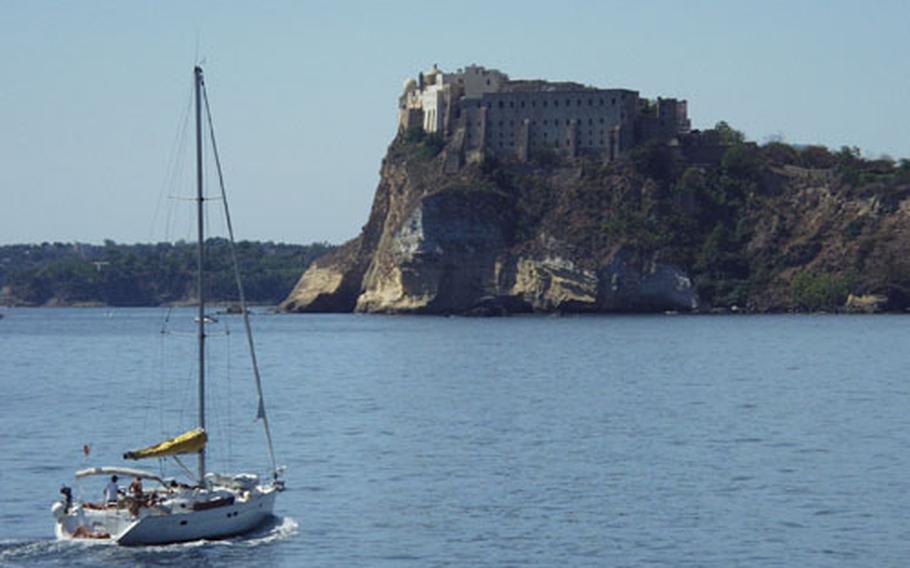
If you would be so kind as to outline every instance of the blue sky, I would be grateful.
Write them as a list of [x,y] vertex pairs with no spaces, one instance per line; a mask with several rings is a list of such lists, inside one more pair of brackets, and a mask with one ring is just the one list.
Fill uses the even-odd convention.
[[382,157],[395,132],[396,104],[403,80],[436,63],[446,71],[472,63],[500,69],[515,78],[542,78],[640,90],[641,95],[686,97],[694,127],[707,127],[724,119],[758,142],[778,135],[788,142],[859,146],[869,156],[910,157],[910,68],[906,63],[910,3],[901,1],[615,2],[460,1],[456,3],[374,2],[27,2],[2,0],[0,26],[0,243],[55,241],[138,242],[186,236],[177,230],[161,230],[163,211],[183,211],[189,205],[165,196],[190,189],[165,182],[180,120],[188,102],[194,58],[203,58],[237,230],[241,238],[295,242],[342,241],[355,236],[367,218]]

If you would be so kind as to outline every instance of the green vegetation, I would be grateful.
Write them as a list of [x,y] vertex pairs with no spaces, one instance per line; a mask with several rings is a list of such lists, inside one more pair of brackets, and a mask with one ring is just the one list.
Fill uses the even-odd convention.
[[[81,244],[45,243],[38,245],[18,245],[0,246],[0,286],[4,291],[0,298],[4,302],[30,305],[96,303],[117,306],[149,306],[190,300],[195,294],[196,244],[182,242],[127,245],[106,241],[103,246]],[[285,298],[301,274],[314,259],[332,249],[328,244],[295,245],[267,242],[240,241],[236,248],[247,300],[254,303],[278,303]],[[207,296],[213,301],[237,301],[237,295],[232,268],[229,243],[221,238],[207,240]]]
[[802,309],[813,311],[824,309],[840,309],[845,303],[849,293],[849,287],[847,278],[843,276],[805,271],[800,271],[791,282],[791,292],[795,303]]
[[435,157],[441,152],[445,145],[445,140],[441,133],[428,133],[420,126],[415,125],[408,128],[401,133],[401,140],[407,145],[412,147],[414,152],[415,157],[421,160],[429,160]]
[[[895,299],[909,287],[910,262],[899,265],[882,254],[900,258],[901,248],[883,252],[881,230],[893,230],[879,220],[910,197],[910,160],[864,159],[855,146],[833,151],[821,146],[796,147],[776,140],[759,146],[723,121],[712,129],[695,133],[675,146],[656,140],[632,149],[623,159],[607,163],[592,157],[565,158],[539,149],[526,164],[488,157],[479,165],[479,176],[510,198],[511,237],[523,253],[551,254],[546,243],[559,243],[586,268],[596,270],[621,250],[645,263],[655,260],[680,266],[692,279],[701,301],[707,306],[749,309],[838,309],[850,293],[869,293],[882,290]],[[834,259],[837,254],[849,254],[840,265]],[[863,205],[833,206],[851,201]],[[900,243],[890,235],[887,242]]]

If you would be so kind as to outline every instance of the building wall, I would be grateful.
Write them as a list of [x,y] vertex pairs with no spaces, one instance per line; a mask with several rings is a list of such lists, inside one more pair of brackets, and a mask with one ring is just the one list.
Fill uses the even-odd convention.
[[[496,155],[509,155],[532,154],[545,148],[572,155],[580,153],[608,153],[611,145],[611,132],[618,128],[620,132],[619,149],[623,150],[632,146],[632,126],[637,116],[638,94],[633,91],[620,89],[600,90],[591,89],[578,91],[488,93],[476,100],[462,99],[458,104],[465,131],[465,147],[469,150],[485,150]],[[481,116],[481,110],[485,115],[485,125]]]
[[478,98],[487,93],[498,92],[508,80],[508,76],[496,70],[488,69],[474,65],[470,65],[463,70],[459,70],[456,74],[455,81],[461,84],[463,95],[468,98]]
[[404,91],[399,100],[399,129],[419,125],[428,133],[441,132],[448,138],[457,136],[459,150],[475,156],[490,154],[525,160],[536,152],[554,150],[565,155],[591,154],[613,159],[639,143],[656,138],[670,138],[690,130],[686,101],[659,98],[654,104],[642,104],[636,91],[624,89],[597,89],[576,83],[554,83],[543,81],[511,81],[505,73],[473,65],[446,75],[434,65],[429,71],[405,82]]

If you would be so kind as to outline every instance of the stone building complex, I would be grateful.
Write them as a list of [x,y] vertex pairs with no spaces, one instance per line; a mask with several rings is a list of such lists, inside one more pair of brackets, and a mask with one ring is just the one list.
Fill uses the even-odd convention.
[[638,144],[653,139],[669,140],[690,130],[686,101],[661,97],[654,101],[640,98],[637,91],[622,89],[601,89],[572,82],[551,82],[540,80],[512,80],[503,72],[474,65],[447,74],[434,65],[431,70],[405,82],[404,91],[399,100],[399,130],[420,125],[427,133],[442,133],[467,161],[476,161],[487,155],[525,160],[536,153],[552,151],[571,156],[586,154],[612,160]]

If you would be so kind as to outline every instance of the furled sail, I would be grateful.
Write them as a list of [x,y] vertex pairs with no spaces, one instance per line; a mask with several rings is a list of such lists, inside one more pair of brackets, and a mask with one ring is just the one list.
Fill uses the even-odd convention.
[[123,456],[124,459],[134,459],[134,460],[157,457],[163,457],[198,452],[205,447],[207,436],[205,430],[198,428],[171,439],[152,446],[136,450],[126,452]]

